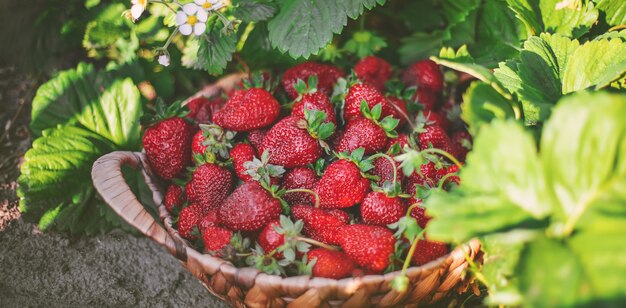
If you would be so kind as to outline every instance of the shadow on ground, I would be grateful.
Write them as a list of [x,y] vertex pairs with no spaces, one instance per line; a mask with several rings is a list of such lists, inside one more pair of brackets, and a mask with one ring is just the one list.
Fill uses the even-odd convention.
[[65,236],[50,232],[42,234],[36,230],[35,226],[19,219],[11,223],[0,234],[0,306],[5,307],[59,306],[92,307],[114,306],[123,307],[227,307],[214,297],[189,273],[161,247],[145,238],[137,238],[119,231],[90,238],[69,239]]

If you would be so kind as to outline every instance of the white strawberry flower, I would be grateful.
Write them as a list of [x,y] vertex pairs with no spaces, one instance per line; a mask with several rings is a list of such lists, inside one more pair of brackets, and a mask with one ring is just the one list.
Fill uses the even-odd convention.
[[190,3],[183,5],[182,10],[177,12],[175,20],[178,26],[179,31],[184,35],[190,35],[193,33],[197,36],[201,35],[205,32],[206,28],[206,23],[208,16],[207,12],[198,5],[194,3]]
[[170,59],[169,54],[165,53],[158,56],[158,63],[166,67],[170,65]]
[[148,4],[148,0],[131,0],[131,4],[132,4],[130,12],[131,12],[131,16],[133,20],[137,20],[145,10]]
[[206,11],[217,10],[225,6],[226,5],[224,1],[220,0],[194,0],[194,3],[201,7]]

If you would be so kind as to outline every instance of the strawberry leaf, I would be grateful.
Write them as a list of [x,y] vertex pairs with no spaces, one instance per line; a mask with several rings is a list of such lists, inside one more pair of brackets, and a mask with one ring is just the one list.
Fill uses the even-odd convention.
[[473,82],[463,96],[462,113],[461,118],[468,124],[470,132],[475,135],[479,131],[480,127],[489,123],[495,119],[515,119],[515,113],[513,109],[511,101],[507,100],[491,87],[483,82]]
[[371,110],[371,118],[376,121],[379,119],[380,119],[382,112],[382,103],[375,105]]
[[255,22],[262,21],[266,20],[272,17],[276,13],[277,9],[275,5],[272,1],[262,0],[236,0],[231,2],[235,6],[233,13],[236,18],[251,22]]

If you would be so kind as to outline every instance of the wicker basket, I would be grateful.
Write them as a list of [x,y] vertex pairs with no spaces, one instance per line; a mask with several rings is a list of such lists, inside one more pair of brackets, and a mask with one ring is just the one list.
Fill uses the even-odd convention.
[[[227,261],[197,251],[172,228],[172,218],[163,204],[163,188],[158,178],[152,172],[145,155],[137,152],[113,152],[98,159],[93,166],[92,175],[94,186],[104,200],[118,215],[145,235],[166,248],[174,256],[196,277],[201,280],[207,289],[213,294],[231,305],[239,307],[282,307],[288,305],[292,307],[318,307],[415,306],[435,303],[452,292],[461,292],[467,290],[469,283],[464,274],[469,259],[478,261],[481,257],[479,241],[474,240],[457,248],[449,254],[424,266],[409,268],[407,272],[410,282],[407,292],[399,293],[390,288],[390,282],[399,272],[338,280],[305,276],[283,278],[279,276],[265,274],[253,268],[237,268]],[[124,180],[121,169],[123,164],[142,171],[147,185],[152,192],[155,204],[159,205],[160,224],[143,207]],[[209,97],[229,89],[241,78],[241,74],[226,77],[214,84],[205,88],[197,94]]]

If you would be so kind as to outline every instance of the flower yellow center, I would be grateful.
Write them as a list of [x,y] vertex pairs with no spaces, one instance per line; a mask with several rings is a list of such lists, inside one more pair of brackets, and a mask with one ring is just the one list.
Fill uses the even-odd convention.
[[209,9],[214,5],[208,1],[207,1],[202,5],[203,9]]
[[138,0],[137,3],[143,7],[146,7],[148,3],[148,0]]
[[194,15],[190,15],[192,16],[188,16],[187,22],[188,24],[193,26],[194,25],[198,22],[198,18]]

